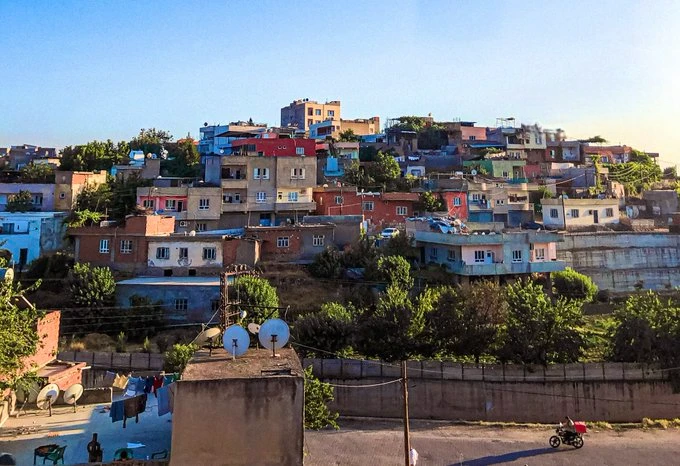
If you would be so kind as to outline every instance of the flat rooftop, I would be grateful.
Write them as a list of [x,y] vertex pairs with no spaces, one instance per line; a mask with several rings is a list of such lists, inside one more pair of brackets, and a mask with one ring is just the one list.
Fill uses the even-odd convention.
[[250,378],[260,378],[276,376],[303,376],[303,371],[299,358],[293,349],[283,348],[277,351],[277,358],[272,357],[271,350],[251,348],[243,356],[237,357],[235,361],[224,349],[213,350],[211,357],[208,350],[201,350],[196,353],[187,366],[182,376],[182,381],[191,381]]
[[139,277],[120,281],[115,284],[120,285],[130,285],[163,286],[175,286],[179,285],[184,286],[219,286],[220,282],[219,277],[210,277],[212,276],[200,277]]

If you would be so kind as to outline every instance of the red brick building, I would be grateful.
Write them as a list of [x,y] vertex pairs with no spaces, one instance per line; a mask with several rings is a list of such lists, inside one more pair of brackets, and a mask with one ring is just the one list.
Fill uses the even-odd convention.
[[247,227],[245,233],[245,239],[257,240],[260,245],[260,258],[265,261],[310,261],[327,247],[334,245],[334,234],[335,226],[331,224],[318,225],[310,224],[297,224],[284,226],[266,227]]
[[394,192],[390,193],[370,192],[357,192],[356,187],[327,187],[323,188],[314,188],[313,197],[316,204],[316,214],[325,216],[344,215],[363,215],[368,222],[377,228],[405,223],[405,219],[414,215],[419,198],[419,193]]
[[449,216],[454,217],[461,220],[466,221],[468,217],[467,191],[458,191],[448,190],[439,192],[444,202]]

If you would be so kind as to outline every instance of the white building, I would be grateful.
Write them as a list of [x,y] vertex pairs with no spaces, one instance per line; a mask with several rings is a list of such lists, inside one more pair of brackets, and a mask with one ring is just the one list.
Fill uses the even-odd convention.
[[543,223],[548,228],[567,228],[565,229],[591,226],[597,224],[619,224],[619,203],[618,199],[572,199],[561,197],[556,199],[542,199],[541,202],[543,214]]

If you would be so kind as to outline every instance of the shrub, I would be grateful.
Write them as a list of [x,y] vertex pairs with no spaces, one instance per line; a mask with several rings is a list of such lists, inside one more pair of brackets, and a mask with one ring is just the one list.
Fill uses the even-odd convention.
[[327,248],[316,256],[313,263],[309,267],[310,272],[314,277],[323,278],[339,278],[342,272],[342,254],[334,248]]
[[591,278],[570,268],[564,270],[559,272],[553,272],[551,275],[554,290],[557,295],[569,299],[573,299],[590,302],[594,299],[598,292],[598,288]]
[[165,353],[165,370],[171,372],[183,373],[188,363],[197,349],[197,346],[193,344],[174,344],[170,350]]
[[339,427],[337,423],[338,413],[329,411],[328,403],[334,400],[333,388],[330,384],[322,382],[312,374],[312,365],[304,370],[304,420],[305,428],[315,430],[319,430],[328,426],[338,429]]

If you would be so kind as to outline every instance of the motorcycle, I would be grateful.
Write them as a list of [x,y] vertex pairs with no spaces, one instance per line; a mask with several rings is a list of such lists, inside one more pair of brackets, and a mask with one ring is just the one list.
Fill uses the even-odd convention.
[[552,448],[557,448],[563,443],[574,447],[578,449],[582,448],[584,444],[583,438],[580,432],[576,432],[566,431],[561,422],[556,429],[556,435],[550,437],[549,443]]

